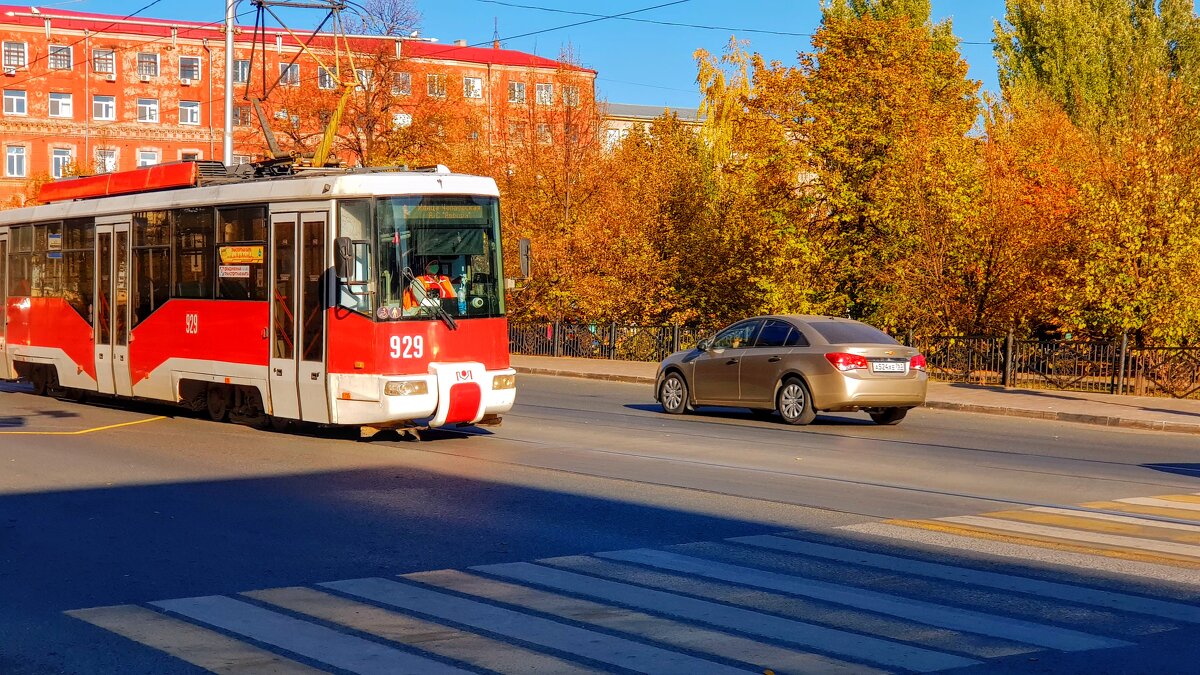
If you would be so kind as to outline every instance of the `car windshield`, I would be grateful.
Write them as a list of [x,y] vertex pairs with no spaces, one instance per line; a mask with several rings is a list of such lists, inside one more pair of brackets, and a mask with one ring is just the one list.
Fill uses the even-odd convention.
[[897,345],[897,341],[885,333],[875,328],[862,323],[847,321],[814,321],[807,324],[831,344],[878,344]]

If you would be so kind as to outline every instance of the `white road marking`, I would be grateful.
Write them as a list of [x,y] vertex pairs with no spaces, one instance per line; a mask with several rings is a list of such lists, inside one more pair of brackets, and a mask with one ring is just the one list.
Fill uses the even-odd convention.
[[1006,520],[976,516],[961,516],[955,517],[940,518],[935,521],[961,524],[1004,532],[1010,532],[1114,546],[1143,551],[1151,551],[1193,557],[1200,560],[1200,546],[1118,535],[1114,535]]
[[1140,497],[1138,498],[1128,498],[1118,499],[1114,501],[1136,505],[1149,506],[1191,511],[1200,511],[1200,503],[1175,501],[1148,497]]
[[512,563],[471,568],[486,574],[503,577],[633,607],[653,613],[662,614],[789,643],[801,645],[858,660],[923,672],[977,665],[979,661],[960,656],[769,615],[763,613],[695,599],[674,594],[526,563]]
[[703,577],[797,595],[957,631],[975,633],[1063,651],[1080,651],[1128,646],[1127,642],[1034,622],[988,614],[976,611],[937,604],[880,592],[735,565],[667,552],[648,549],[637,549],[628,551],[597,553],[597,557],[650,566]]
[[150,603],[167,610],[336,667],[363,675],[398,675],[406,672],[415,675],[469,675],[469,671],[353,636],[340,633],[329,628],[274,612],[223,596],[208,596]]
[[770,535],[731,538],[727,541],[850,564],[868,566],[909,575],[921,576],[1049,598],[1192,623],[1200,623],[1200,606],[1191,605],[1004,574],[880,554]]
[[1145,527],[1181,530],[1200,533],[1200,523],[1193,525],[1183,523],[1163,521],[1116,514],[1048,507],[1034,507],[1026,510],[1036,512],[1073,517],[1117,522]]
[[644,673],[685,675],[693,673],[734,674],[744,675],[752,671],[726,666],[719,663],[514,611],[496,606],[426,589],[410,584],[375,578],[325,583],[321,586],[384,604],[469,626],[476,629],[567,652],[619,667]]

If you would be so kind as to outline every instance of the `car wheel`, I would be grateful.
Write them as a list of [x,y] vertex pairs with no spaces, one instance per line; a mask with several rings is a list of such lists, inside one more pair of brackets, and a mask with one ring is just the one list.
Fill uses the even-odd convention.
[[783,382],[776,396],[776,408],[780,415],[786,423],[794,425],[807,425],[815,419],[816,415],[809,390],[803,381],[797,378],[789,378]]
[[686,412],[688,391],[687,385],[682,376],[677,372],[671,372],[665,378],[660,387],[659,400],[665,412],[671,414],[681,414]]
[[897,424],[904,419],[908,411],[908,408],[892,407],[874,410],[869,412],[871,418],[876,424],[885,425],[893,425]]

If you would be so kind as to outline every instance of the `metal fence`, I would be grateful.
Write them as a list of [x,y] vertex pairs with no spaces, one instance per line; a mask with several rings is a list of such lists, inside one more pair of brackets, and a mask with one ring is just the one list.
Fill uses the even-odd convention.
[[[1111,342],[1050,341],[1020,340],[1010,335],[997,337],[950,336],[910,337],[901,340],[918,348],[926,357],[930,376],[937,380],[1034,389],[1050,389],[1200,399],[1200,348],[1136,347],[1125,338]],[[674,351],[692,348],[700,338],[714,331],[685,326],[556,323],[510,325],[510,351],[515,354],[658,362]]]

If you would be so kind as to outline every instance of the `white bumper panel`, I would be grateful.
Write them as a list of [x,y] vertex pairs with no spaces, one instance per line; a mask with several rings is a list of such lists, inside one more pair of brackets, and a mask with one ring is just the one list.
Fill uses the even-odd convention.
[[[447,423],[451,407],[450,388],[457,384],[472,381],[479,385],[481,396],[478,406],[472,409],[471,422],[477,421],[485,415],[503,413],[511,409],[515,400],[515,389],[492,390],[493,378],[498,375],[516,375],[513,369],[486,371],[481,364],[450,363],[446,364],[431,364],[431,373],[427,375],[387,376],[360,374],[329,374],[332,399],[332,423],[342,425],[388,425],[426,419],[429,426],[440,426]],[[389,396],[384,393],[387,383],[399,381],[425,381],[427,394]],[[458,380],[463,370],[468,370],[473,380]]]

